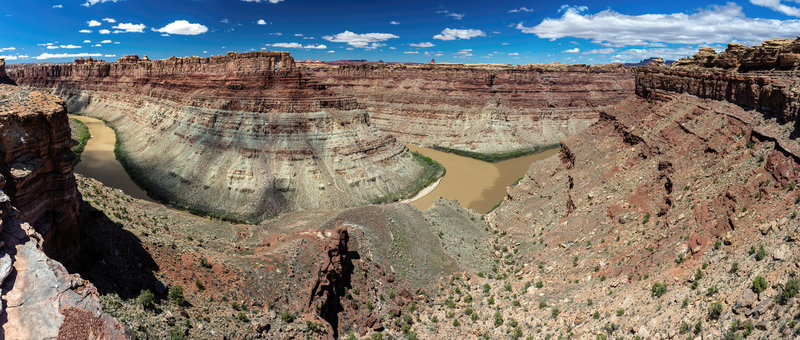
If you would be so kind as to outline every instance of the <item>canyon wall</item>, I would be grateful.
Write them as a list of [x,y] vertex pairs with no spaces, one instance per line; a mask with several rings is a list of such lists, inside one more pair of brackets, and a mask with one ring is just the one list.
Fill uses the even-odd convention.
[[557,143],[565,137],[578,133],[596,121],[599,111],[619,101],[634,91],[634,77],[632,69],[618,64],[597,66],[577,65],[530,65],[526,66],[430,64],[426,65],[370,64],[334,66],[330,65],[307,64],[306,68],[314,78],[339,95],[353,95],[362,103],[376,127],[395,136],[403,142],[426,146],[439,146],[485,153],[503,152]]
[[236,218],[263,218],[295,209],[328,209],[359,205],[395,196],[415,184],[424,169],[403,145],[373,127],[367,114],[359,108],[354,97],[334,94],[318,83],[298,72],[291,57],[286,52],[254,52],[206,58],[174,58],[152,61],[128,55],[115,63],[98,62],[35,66],[14,69],[10,75],[19,85],[47,90],[64,99],[70,111],[104,119],[115,128],[122,145],[120,155],[135,179],[144,184],[149,193],[179,205]]
[[800,41],[792,39],[773,39],[752,47],[731,43],[726,50],[717,55],[713,49],[703,48],[694,56],[681,59],[671,67],[647,67],[638,69],[636,79],[636,94],[646,98],[655,98],[661,93],[685,93],[699,97],[731,102],[747,109],[753,109],[778,119],[780,123],[796,122],[800,111],[800,83],[795,73],[800,56]]
[[77,249],[80,236],[79,220],[79,204],[80,200],[74,177],[72,173],[74,156],[70,149],[72,144],[65,105],[60,99],[8,85],[0,85],[0,160],[0,173],[5,179],[5,191],[10,197],[12,202],[20,211],[18,218],[31,223],[44,238],[44,250],[51,256],[61,259],[71,256]]
[[3,292],[0,307],[0,337],[11,339],[74,339],[81,338],[104,339],[125,339],[122,327],[116,320],[103,312],[98,293],[94,286],[77,275],[70,275],[65,267],[49,257],[67,258],[77,251],[80,232],[78,222],[79,198],[72,170],[73,155],[70,150],[70,131],[63,102],[56,98],[6,85],[0,85],[0,195],[0,283]]

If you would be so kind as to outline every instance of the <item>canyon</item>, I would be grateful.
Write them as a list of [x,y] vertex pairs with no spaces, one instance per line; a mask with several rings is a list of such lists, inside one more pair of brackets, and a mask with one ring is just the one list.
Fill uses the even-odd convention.
[[123,58],[117,63],[82,63],[25,67],[13,70],[9,76],[20,86],[45,90],[64,98],[70,111],[100,118],[108,122],[118,131],[123,163],[150,195],[180,206],[234,219],[262,219],[282,212],[300,209],[329,209],[359,205],[403,194],[416,183],[423,168],[401,143],[371,127],[367,114],[358,108],[354,98],[337,96],[296,71],[293,59],[286,53],[254,52],[207,58],[174,58],[157,61],[140,60],[136,57]]
[[[88,289],[89,309],[110,335],[122,328],[134,337],[259,338],[524,338],[791,338],[800,335],[797,266],[800,153],[796,138],[799,40],[772,40],[750,47],[732,44],[721,54],[705,49],[670,66],[659,63],[633,68],[616,65],[596,66],[315,65],[291,61],[288,54],[274,52],[154,61],[130,57],[116,63],[80,63],[18,67],[9,75],[19,86],[3,86],[3,109],[15,112],[3,121],[4,143],[25,151],[4,160],[7,194],[22,216],[49,223],[43,216],[74,213],[79,238],[42,228],[42,249],[59,244],[53,251]],[[423,210],[404,203],[369,204],[371,197],[397,192],[386,190],[346,202],[284,205],[277,216],[254,223],[238,223],[188,214],[161,204],[132,198],[94,179],[72,174],[65,106],[104,119],[115,128],[134,171],[147,154],[166,149],[155,140],[169,133],[190,137],[205,125],[204,135],[217,133],[240,155],[234,140],[250,138],[206,121],[213,111],[225,125],[234,117],[248,117],[264,129],[281,128],[285,135],[349,134],[354,149],[333,149],[337,155],[347,150],[366,163],[393,153],[387,162],[374,165],[384,177],[403,159],[422,167],[400,142],[488,153],[525,149],[555,143],[554,156],[532,163],[519,181],[508,187],[500,205],[484,215],[443,198]],[[230,150],[199,137],[196,144],[181,147],[180,162],[194,162],[212,150],[230,156]],[[163,132],[138,148],[133,123]],[[312,113],[338,120],[336,124],[286,122]],[[156,294],[155,308],[142,305],[137,297],[147,290]],[[305,140],[305,136],[278,142],[263,139],[259,150],[274,150],[272,145]],[[262,92],[238,92],[241,86],[275,86]],[[562,129],[550,134],[541,133],[551,118]],[[12,177],[35,167],[32,180],[21,181]],[[240,74],[265,69],[276,70],[272,77]],[[13,140],[11,131],[44,138]],[[31,87],[59,95],[64,101],[31,91]],[[386,141],[371,150],[363,138]],[[170,69],[191,70],[172,81]],[[444,128],[449,118],[460,131],[452,134]],[[185,182],[187,192],[204,181]],[[207,167],[208,176],[220,176],[213,167]],[[228,195],[213,200],[224,207]],[[266,100],[273,95],[293,100]]]

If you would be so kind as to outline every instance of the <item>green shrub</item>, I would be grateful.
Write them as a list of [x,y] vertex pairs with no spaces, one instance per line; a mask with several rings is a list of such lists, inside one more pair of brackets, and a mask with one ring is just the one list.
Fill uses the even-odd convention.
[[654,297],[659,298],[664,295],[667,291],[667,287],[665,283],[661,283],[655,282],[657,283],[653,283],[651,290],[651,295]]
[[540,281],[538,281],[535,283],[535,287],[537,288],[541,288],[543,287],[543,283],[540,279]]
[[764,245],[760,245],[755,255],[755,259],[758,261],[760,261],[766,257],[766,252],[763,246]]
[[623,316],[625,313],[625,309],[624,309],[621,308],[616,311],[617,316]]
[[708,311],[708,315],[710,319],[715,320],[719,319],[723,310],[723,307],[721,301],[717,301],[710,304]]
[[557,318],[560,313],[560,311],[557,307],[553,307],[551,311],[551,315],[554,319]]
[[787,303],[791,299],[797,295],[800,290],[800,279],[796,278],[790,278],[783,287],[776,298],[777,302],[783,305]]
[[185,340],[189,338],[186,334],[185,330],[181,328],[182,327],[176,325],[172,328],[171,328],[169,332],[169,336],[171,340]]
[[753,280],[752,285],[752,291],[758,294],[762,292],[766,289],[767,285],[767,283],[764,277],[759,275]]
[[154,306],[155,301],[155,297],[153,293],[149,290],[146,289],[141,291],[137,299],[138,304],[142,306],[143,308],[148,309],[153,308]]
[[247,323],[249,322],[249,319],[246,313],[244,312],[240,312],[237,314],[237,318],[240,322]]
[[496,311],[496,312],[494,315],[494,326],[497,327],[501,326],[503,323],[504,322],[502,314],[500,311]]
[[592,316],[593,316],[594,319],[599,319],[600,317],[600,312],[597,310],[595,310]]
[[180,305],[184,305],[186,302],[183,293],[183,287],[179,285],[175,285],[175,286],[170,287],[168,294],[169,299],[173,301],[177,304]]
[[292,323],[295,319],[295,316],[291,313],[287,311],[285,311],[280,313],[280,317],[281,321],[288,324],[288,323]]

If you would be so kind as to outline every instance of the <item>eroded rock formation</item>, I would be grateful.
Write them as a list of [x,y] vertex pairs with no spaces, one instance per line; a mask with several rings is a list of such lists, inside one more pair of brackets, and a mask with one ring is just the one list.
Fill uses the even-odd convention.
[[315,78],[339,95],[354,95],[364,106],[376,127],[395,136],[403,142],[429,146],[435,145],[458,149],[488,153],[509,151],[556,143],[565,137],[578,133],[596,121],[598,112],[617,102],[632,92],[634,87],[633,71],[629,68],[618,64],[597,66],[577,65],[532,65],[526,66],[433,64],[425,65],[371,64],[365,63],[358,65],[310,65],[306,66]]
[[79,196],[72,171],[73,167],[74,154],[70,151],[71,143],[70,131],[63,101],[53,97],[7,85],[0,85],[0,151],[1,159],[0,172],[5,178],[5,191],[11,198],[11,202],[20,210],[19,219],[31,223],[44,238],[43,249],[51,256],[61,259],[69,258],[77,249],[80,237],[79,218]]
[[252,217],[261,218],[296,209],[325,209],[359,205],[391,196],[408,189],[418,178],[423,169],[402,144],[371,126],[369,117],[358,106],[353,97],[334,94],[297,71],[289,54],[282,52],[255,52],[205,58],[172,58],[155,62],[128,56],[116,63],[101,63],[34,66],[15,69],[11,75],[20,85],[48,90],[66,100],[69,110],[105,119],[116,129],[123,144],[122,155],[128,167],[150,193],[178,204],[231,217]]
[[[55,98],[5,85],[0,85],[0,146],[2,155],[0,181],[0,282],[2,286],[2,313],[0,317],[0,337],[10,339],[124,339],[122,325],[103,312],[96,288],[78,276],[69,274],[62,264],[48,257],[43,249],[52,254],[69,256],[76,250],[79,230],[77,223],[78,195],[72,171],[69,132],[63,102]],[[23,220],[42,223],[41,227],[35,228]]]

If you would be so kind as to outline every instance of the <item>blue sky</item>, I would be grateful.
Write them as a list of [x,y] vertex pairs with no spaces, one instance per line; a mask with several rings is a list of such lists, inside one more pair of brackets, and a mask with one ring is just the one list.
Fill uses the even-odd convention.
[[771,38],[793,38],[800,33],[800,3],[794,0],[704,1],[576,1],[566,2],[507,0],[485,1],[452,1],[222,0],[0,0],[0,56],[9,63],[32,62],[66,62],[80,56],[92,56],[110,61],[127,54],[148,55],[152,60],[174,56],[206,56],[223,54],[228,51],[289,50],[296,59],[329,60],[352,59],[422,62],[497,63],[523,64],[556,62],[587,63],[630,62],[653,56],[673,59],[692,54],[701,46],[711,46],[721,51],[730,42],[753,44]]

